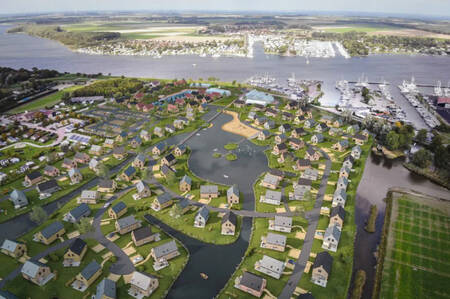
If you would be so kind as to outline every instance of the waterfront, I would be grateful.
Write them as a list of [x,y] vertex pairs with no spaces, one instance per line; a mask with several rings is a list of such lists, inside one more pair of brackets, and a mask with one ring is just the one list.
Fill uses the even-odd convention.
[[[390,88],[396,102],[405,111],[407,116],[419,127],[424,127],[424,123],[413,107],[402,97],[396,87],[401,81],[414,75],[419,83],[433,83],[437,80],[448,81],[449,57],[384,55],[346,59],[342,57],[310,59],[310,64],[306,65],[306,59],[299,57],[283,57],[263,54],[261,48],[256,48],[254,58],[204,58],[193,56],[173,56],[156,59],[149,57],[111,56],[93,56],[75,53],[53,41],[22,35],[5,35],[6,26],[0,26],[0,65],[17,68],[21,67],[30,68],[34,67],[56,69],[60,71],[92,73],[101,72],[105,74],[161,78],[206,78],[213,76],[225,80],[244,80],[253,75],[268,73],[282,81],[286,80],[293,72],[300,79],[315,79],[325,81],[323,86],[325,93],[324,104],[333,105],[338,98],[338,94],[334,87],[335,81],[343,79],[356,80],[363,72],[369,79],[379,81],[384,79],[392,83]],[[355,269],[364,268],[368,274],[365,298],[369,298],[375,260],[372,254],[377,245],[384,214],[384,204],[383,199],[389,187],[396,186],[408,187],[434,195],[438,192],[442,198],[448,195],[448,190],[440,188],[424,179],[420,179],[403,168],[399,162],[388,162],[373,156],[368,160],[362,180],[358,188],[356,210],[356,222],[358,226],[358,233],[355,243]],[[206,178],[207,176],[215,181],[226,183],[240,182],[241,177],[236,176],[231,180],[225,180],[222,162],[217,162],[212,169],[202,169],[202,159],[212,159],[211,151],[214,147],[221,148],[223,144],[207,145],[207,156],[199,151],[205,144],[197,143],[198,148],[194,150],[190,164],[194,173]],[[377,233],[368,235],[363,229],[369,207],[372,203],[377,204],[380,212],[377,222]],[[174,288],[174,293],[183,294],[182,289]],[[266,161],[260,160],[257,164],[265,167]],[[251,178],[238,171],[242,178]],[[182,274],[179,279],[183,281],[187,276]],[[232,141],[238,141],[240,137],[234,136]],[[254,203],[246,199],[245,203]],[[215,288],[220,288],[221,281]]]
[[325,94],[321,102],[325,105],[334,106],[339,98],[339,94],[335,87],[336,81],[343,80],[356,81],[363,73],[372,81],[381,81],[385,80],[391,83],[390,90],[395,101],[405,112],[408,118],[419,128],[425,127],[423,120],[413,107],[401,95],[397,87],[403,80],[409,79],[413,74],[417,82],[423,83],[448,82],[449,57],[443,56],[429,56],[419,55],[415,56],[397,55],[373,55],[368,57],[347,59],[342,56],[331,58],[309,58],[310,63],[306,65],[306,57],[287,57],[264,54],[261,44],[255,47],[254,58],[232,57],[225,57],[217,58],[193,56],[169,56],[158,59],[142,56],[111,56],[91,55],[76,53],[53,41],[29,36],[22,34],[6,34],[9,26],[1,25],[0,30],[0,65],[16,68],[29,68],[33,67],[55,69],[60,71],[90,73],[98,73],[141,77],[168,78],[205,79],[212,76],[225,81],[230,81],[234,80],[243,81],[256,74],[262,75],[266,73],[276,78],[282,83],[294,73],[298,79],[311,79],[322,80]]

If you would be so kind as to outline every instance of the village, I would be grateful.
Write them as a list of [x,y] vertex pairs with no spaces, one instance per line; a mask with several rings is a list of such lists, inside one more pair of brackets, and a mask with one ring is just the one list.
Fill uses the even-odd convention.
[[[244,258],[218,297],[227,298],[295,296],[332,296],[339,284],[348,284],[355,231],[353,216],[356,191],[372,141],[369,132],[356,123],[347,123],[338,116],[249,87],[213,83],[159,80],[140,81],[128,91],[130,96],[100,96],[92,91],[98,86],[125,79],[111,79],[80,88],[80,92],[50,108],[1,116],[1,123],[8,135],[14,127],[14,141],[9,140],[1,152],[2,191],[0,222],[13,224],[26,218],[26,227],[12,228],[1,246],[1,295],[11,298],[40,298],[50,294],[87,298],[164,298],[188,262],[190,253],[186,246],[163,228],[152,224],[153,218],[188,236],[206,244],[231,245],[239,239],[245,217],[252,219],[252,233]],[[214,134],[214,129],[249,141],[265,153],[268,171],[256,174],[252,191],[236,182],[226,185],[191,170],[190,158],[199,148],[191,146],[201,134]],[[220,161],[231,170],[247,159],[240,143],[228,142],[217,138],[216,142],[224,147],[208,153],[203,163]],[[53,133],[55,138],[32,143],[25,142],[30,136],[30,130]],[[199,277],[207,282],[210,273],[200,272]],[[221,118],[225,119],[222,126],[218,125]]]

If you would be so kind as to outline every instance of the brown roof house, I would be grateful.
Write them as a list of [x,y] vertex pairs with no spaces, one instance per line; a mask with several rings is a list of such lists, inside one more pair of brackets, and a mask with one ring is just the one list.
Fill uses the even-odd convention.
[[14,258],[19,258],[25,254],[26,254],[27,248],[26,244],[7,239],[5,239],[0,249],[0,251],[4,254],[5,254]]
[[56,221],[46,227],[39,232],[35,234],[33,240],[48,245],[52,243],[57,239],[65,234],[65,229],[63,225],[60,221]]
[[135,246],[141,246],[154,241],[159,241],[160,237],[158,233],[152,233],[150,226],[143,226],[143,227],[133,230],[131,234],[133,242],[134,242]]
[[252,295],[256,297],[261,297],[264,290],[267,284],[267,283],[266,279],[252,273],[245,271],[244,271],[242,275],[236,278],[234,287]]
[[127,213],[127,207],[125,203],[121,201],[120,201],[109,209],[108,212],[109,217],[114,219],[118,219],[122,216]]
[[283,235],[272,233],[268,233],[267,236],[262,236],[261,239],[260,247],[262,248],[269,249],[281,252],[284,252],[286,244],[287,237]]
[[81,262],[85,255],[88,249],[87,243],[78,237],[70,246],[67,250],[64,255],[64,259],[63,264],[66,267],[78,267],[81,263]]
[[224,235],[234,235],[236,230],[237,222],[237,215],[232,212],[229,212],[225,213],[221,220],[221,234]]
[[315,284],[324,287],[326,287],[329,276],[331,273],[331,271],[333,260],[332,256],[327,252],[325,251],[317,254],[315,261],[312,268],[312,276],[311,281]]
[[34,283],[39,286],[43,286],[44,285],[51,280],[54,276],[54,275],[51,271],[50,267],[37,261],[32,261],[28,260],[30,261],[25,262],[21,270],[22,275],[25,279],[30,281]]
[[141,221],[135,219],[134,215],[132,215],[119,219],[117,219],[115,223],[116,230],[122,235],[132,231],[142,226]]

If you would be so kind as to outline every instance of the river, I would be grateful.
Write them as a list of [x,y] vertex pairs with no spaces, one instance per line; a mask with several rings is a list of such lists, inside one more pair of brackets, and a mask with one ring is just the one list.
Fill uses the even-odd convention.
[[[398,88],[392,85],[397,85],[414,75],[418,83],[448,82],[449,78],[450,58],[443,56],[372,55],[368,57],[346,59],[342,57],[328,58],[310,58],[310,63],[306,65],[306,59],[301,57],[284,57],[264,54],[261,46],[255,49],[254,58],[217,58],[190,56],[170,56],[159,59],[148,57],[118,56],[94,56],[75,53],[54,41],[29,36],[22,34],[6,34],[7,26],[0,25],[0,66],[29,68],[33,67],[55,69],[59,71],[108,74],[141,77],[166,78],[206,78],[213,76],[225,81],[237,80],[241,81],[257,74],[261,75],[266,73],[283,81],[295,73],[297,79],[315,79],[324,81],[323,88],[325,94],[322,104],[334,106],[339,96],[334,87],[336,81],[343,79],[355,82],[363,73],[372,81],[386,80],[391,83],[390,90],[396,102],[405,112],[408,118],[420,129],[426,126],[416,111],[400,94]],[[355,245],[354,269],[365,269],[368,275],[368,281],[365,288],[364,298],[369,298],[372,288],[374,260],[373,253],[377,245],[384,216],[384,198],[389,187],[397,186],[405,187],[442,197],[449,197],[448,191],[428,181],[410,173],[402,167],[399,161],[390,162],[376,157],[370,157],[367,162],[363,177],[357,191],[355,217],[358,229]],[[215,180],[228,184],[239,181],[223,171],[223,165],[218,161],[210,169],[202,168],[210,163],[202,163],[203,156],[195,150],[190,162],[194,172],[201,176],[213,176]],[[379,208],[380,213],[377,220],[377,233],[367,234],[363,229],[370,204],[376,204]],[[244,178],[244,168],[236,171],[240,178]],[[251,206],[251,202],[245,200],[246,208]],[[205,142],[210,149],[216,146]],[[177,293],[181,290],[176,288],[172,293]],[[225,179],[224,174],[228,175],[230,179]],[[243,154],[251,153],[248,143],[248,152]],[[216,148],[222,148],[218,143]]]

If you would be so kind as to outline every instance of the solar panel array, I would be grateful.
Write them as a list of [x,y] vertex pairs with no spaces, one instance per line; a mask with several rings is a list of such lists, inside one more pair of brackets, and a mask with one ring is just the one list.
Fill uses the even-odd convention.
[[89,143],[90,138],[89,136],[85,136],[76,134],[72,134],[69,138],[69,140],[76,142],[85,143],[85,144]]

